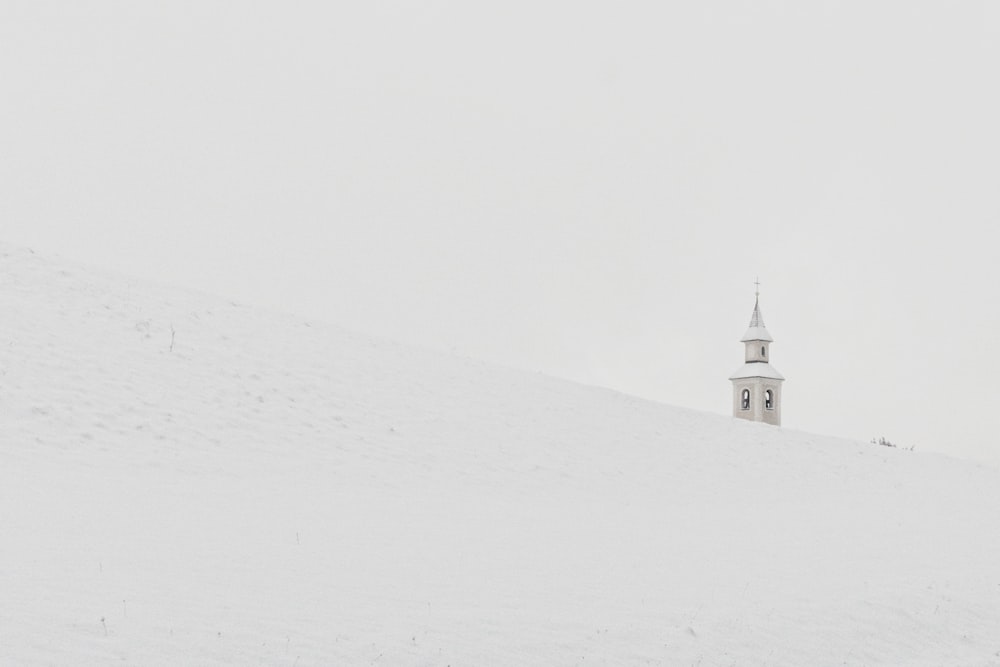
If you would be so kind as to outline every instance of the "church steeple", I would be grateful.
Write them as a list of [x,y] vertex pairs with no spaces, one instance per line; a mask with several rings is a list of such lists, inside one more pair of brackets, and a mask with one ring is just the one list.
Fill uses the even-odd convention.
[[773,339],[765,327],[759,305],[759,294],[758,294],[752,314],[749,327],[741,339],[741,342],[760,341],[773,342]]
[[748,329],[741,339],[745,346],[745,364],[729,378],[733,383],[733,413],[735,417],[779,425],[781,412],[780,405],[781,384],[784,380],[783,376],[769,364],[769,345],[774,341],[764,324],[759,304],[759,282],[756,282],[757,287],[755,303]]
[[755,304],[750,323],[750,328],[764,328],[763,318],[760,312],[759,305],[759,291],[756,298]]

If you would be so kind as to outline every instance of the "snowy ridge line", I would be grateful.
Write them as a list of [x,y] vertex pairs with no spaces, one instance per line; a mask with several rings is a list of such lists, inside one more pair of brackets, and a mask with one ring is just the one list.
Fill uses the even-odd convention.
[[1,247],[0,272],[0,664],[275,665],[381,664],[408,665],[995,665],[1000,658],[1000,524],[1000,475],[992,468],[946,457],[764,426],[376,339],[187,291],[132,281]]

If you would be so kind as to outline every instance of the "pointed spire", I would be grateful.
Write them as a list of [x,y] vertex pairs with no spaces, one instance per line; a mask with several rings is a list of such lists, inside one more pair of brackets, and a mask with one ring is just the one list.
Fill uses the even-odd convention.
[[755,304],[748,330],[741,339],[741,342],[758,341],[772,342],[774,340],[766,329],[759,306],[759,278],[755,278]]
[[759,292],[758,292],[754,308],[749,326],[751,328],[763,328],[765,327],[759,306]]

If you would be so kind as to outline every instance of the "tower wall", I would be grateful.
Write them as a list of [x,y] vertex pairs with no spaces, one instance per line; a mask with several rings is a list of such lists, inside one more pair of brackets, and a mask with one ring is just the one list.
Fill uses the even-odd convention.
[[[746,378],[733,381],[733,416],[752,421],[758,421],[778,426],[781,424],[781,381],[768,378]],[[742,409],[742,396],[744,388],[750,391],[750,409]],[[772,398],[773,408],[769,409],[766,406],[766,390],[772,390]]]
[[745,343],[745,362],[769,361],[770,352],[769,347],[770,343],[765,341],[749,341]]

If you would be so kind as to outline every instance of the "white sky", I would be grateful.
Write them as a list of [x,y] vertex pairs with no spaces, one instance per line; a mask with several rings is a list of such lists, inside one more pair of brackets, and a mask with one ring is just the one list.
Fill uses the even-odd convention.
[[882,435],[903,445],[1000,462],[998,221],[1000,213],[1000,2],[494,2],[95,2],[3,0],[0,9],[0,240],[414,342],[629,392],[665,402],[726,414],[731,410],[729,374],[743,362],[742,336],[753,308],[753,278],[758,274],[775,367],[785,375],[784,426],[865,439]]

